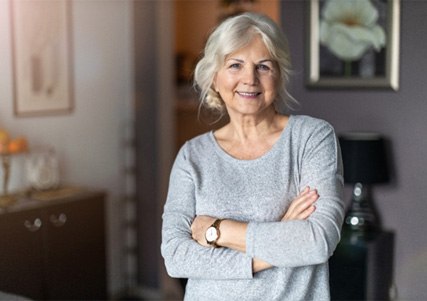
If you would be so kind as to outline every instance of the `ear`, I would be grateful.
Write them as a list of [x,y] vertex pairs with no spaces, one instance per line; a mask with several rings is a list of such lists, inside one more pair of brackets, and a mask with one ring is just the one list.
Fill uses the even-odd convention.
[[215,74],[215,75],[212,82],[212,89],[217,93],[219,93],[219,89],[218,91],[216,82],[217,78],[217,74]]

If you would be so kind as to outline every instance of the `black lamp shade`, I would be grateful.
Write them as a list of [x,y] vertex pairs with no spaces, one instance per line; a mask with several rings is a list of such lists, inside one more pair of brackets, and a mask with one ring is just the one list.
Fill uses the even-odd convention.
[[385,183],[389,181],[389,171],[387,161],[385,142],[381,135],[374,133],[348,133],[340,136],[339,138],[343,160],[344,172],[344,179],[345,183],[359,183],[366,184]]

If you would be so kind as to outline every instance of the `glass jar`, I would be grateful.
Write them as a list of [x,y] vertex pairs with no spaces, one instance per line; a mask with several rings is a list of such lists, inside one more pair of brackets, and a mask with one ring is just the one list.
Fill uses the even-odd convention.
[[58,159],[56,153],[53,148],[36,148],[31,151],[28,155],[26,162],[27,178],[29,184],[33,189],[38,190],[49,190],[58,188],[60,180],[59,173],[59,168]]

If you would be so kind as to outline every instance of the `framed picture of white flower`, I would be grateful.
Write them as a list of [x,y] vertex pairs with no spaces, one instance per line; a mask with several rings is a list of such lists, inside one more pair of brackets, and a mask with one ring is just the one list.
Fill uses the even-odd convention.
[[309,17],[307,63],[308,64],[307,85],[312,88],[387,88],[397,91],[399,87],[399,42],[400,20],[400,0],[309,0]]

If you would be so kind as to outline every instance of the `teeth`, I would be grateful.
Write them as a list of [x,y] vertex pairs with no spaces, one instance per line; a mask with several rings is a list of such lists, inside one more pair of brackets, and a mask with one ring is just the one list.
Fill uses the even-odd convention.
[[240,95],[245,96],[254,96],[258,95],[258,92],[239,92]]

